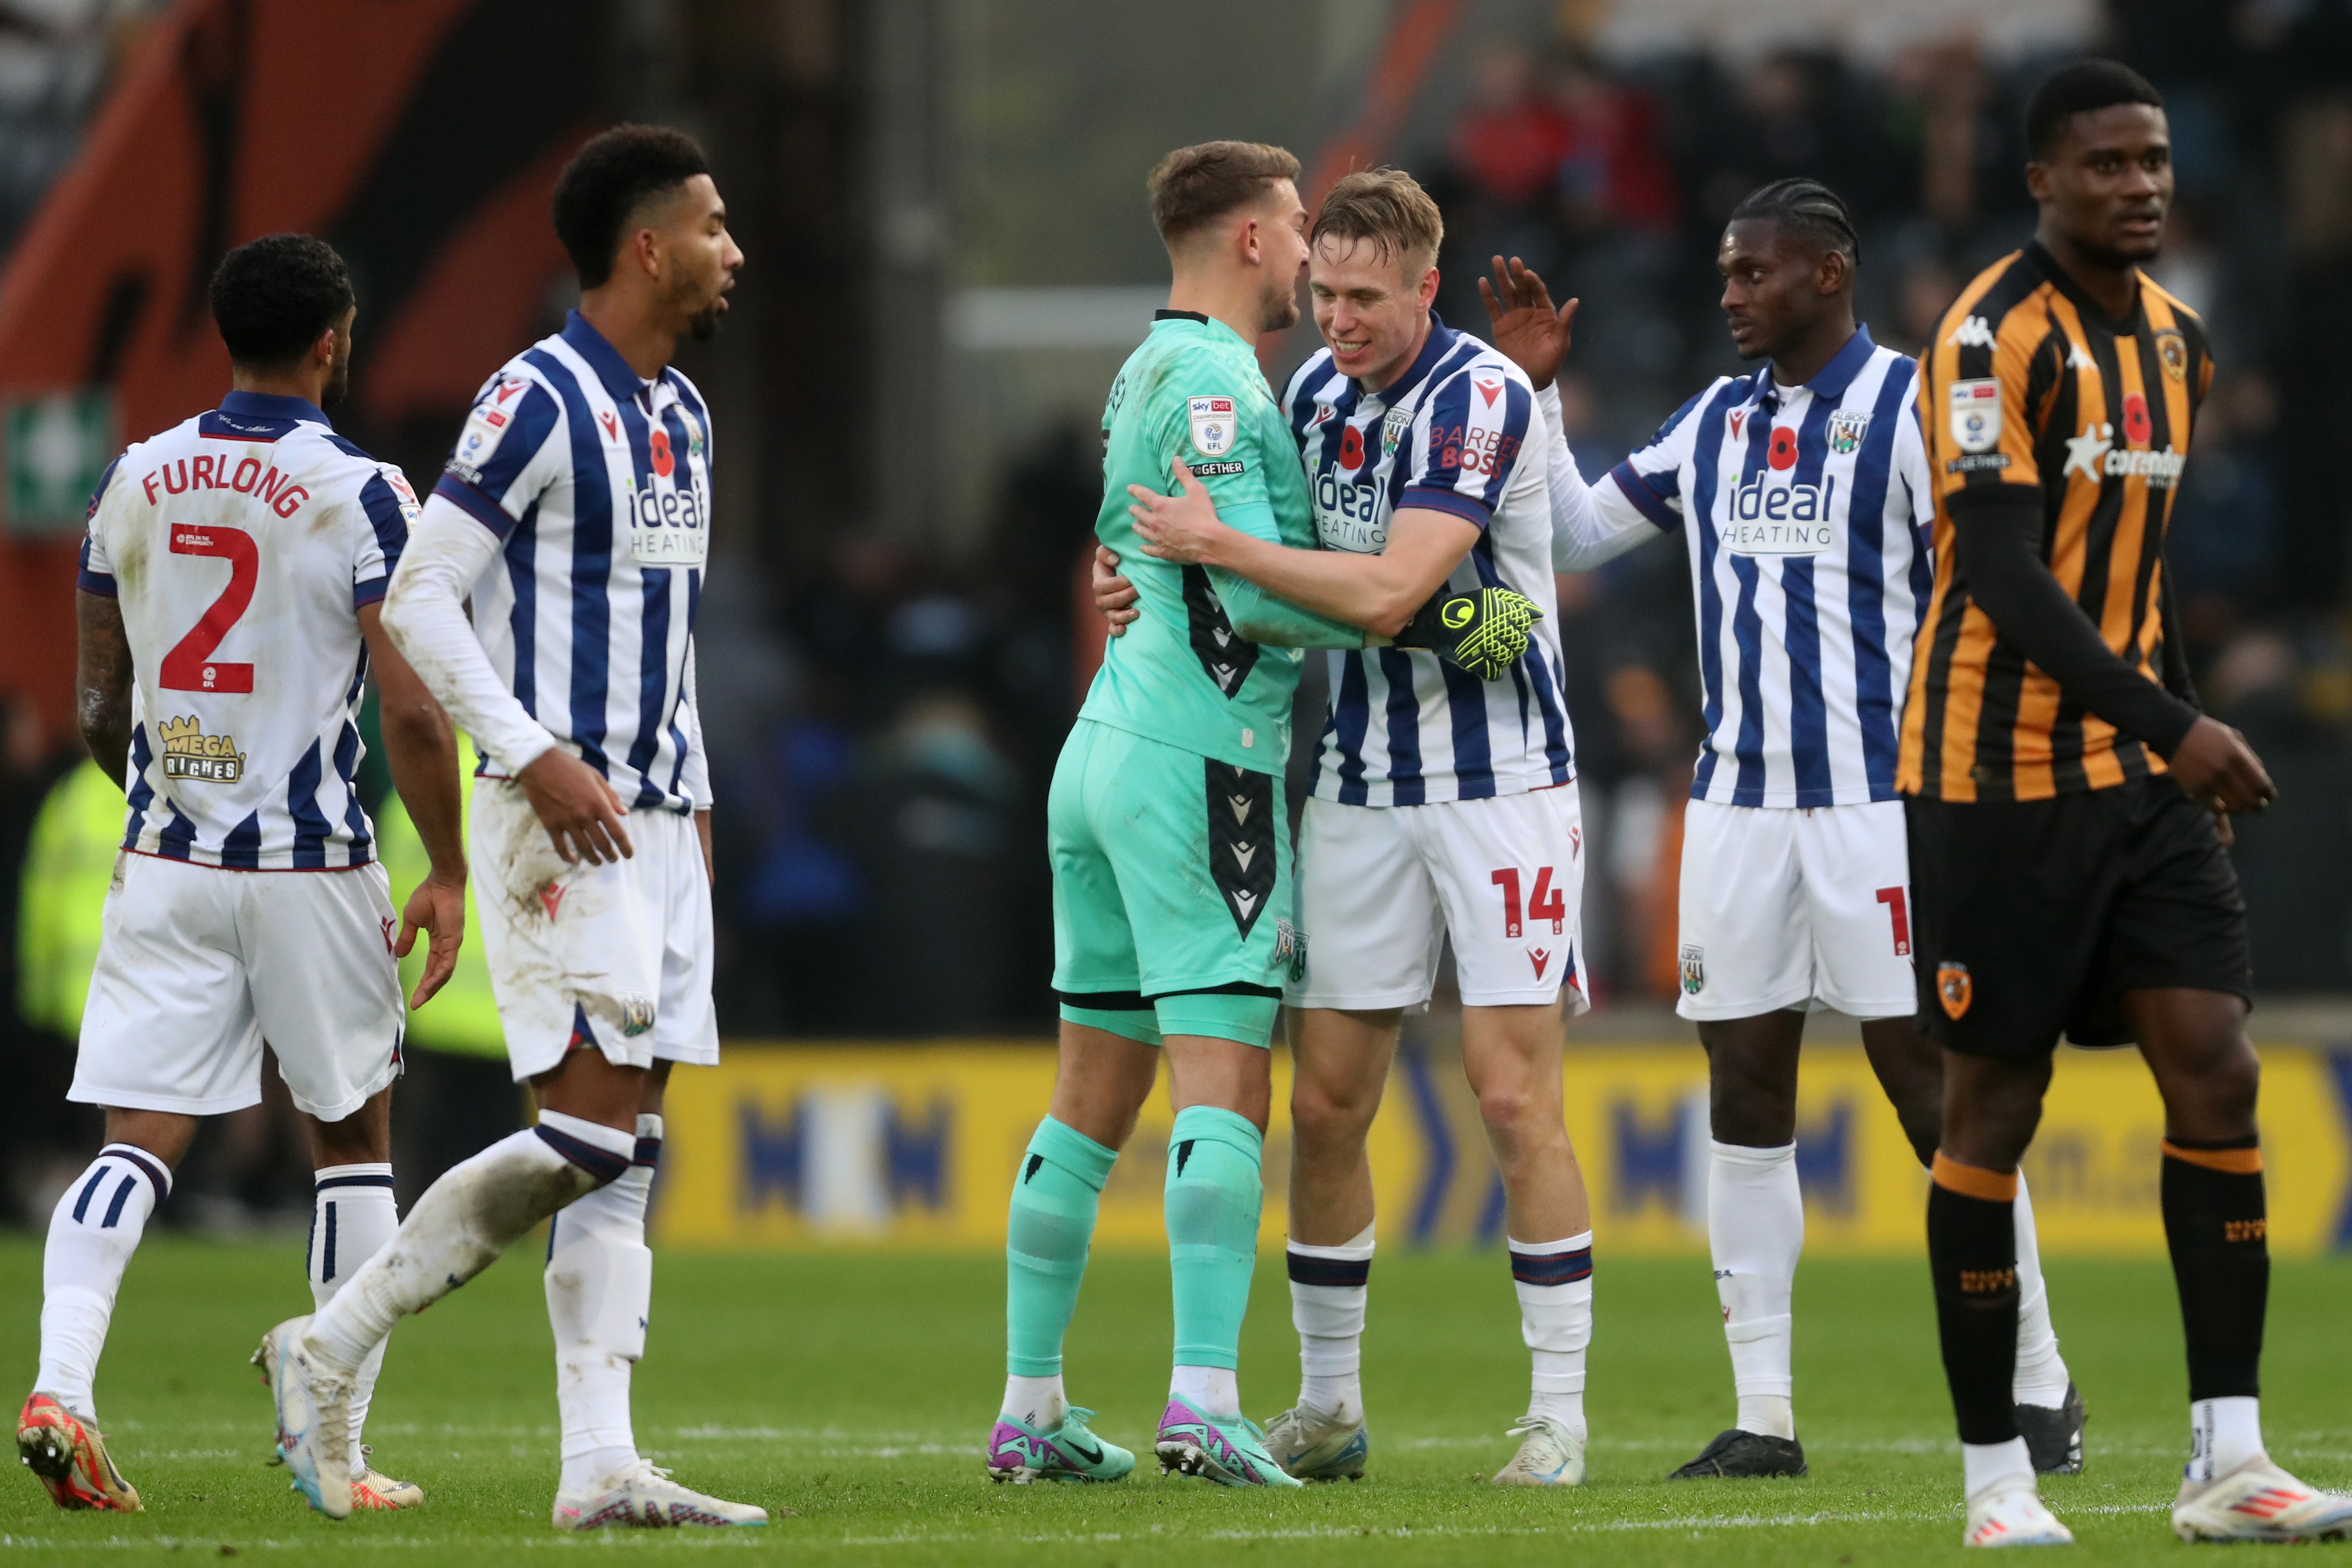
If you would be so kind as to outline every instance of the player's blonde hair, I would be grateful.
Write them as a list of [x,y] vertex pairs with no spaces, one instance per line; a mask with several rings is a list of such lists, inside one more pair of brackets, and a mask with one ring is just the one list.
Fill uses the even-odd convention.
[[1350,173],[1339,180],[1323,200],[1312,224],[1310,246],[1327,236],[1371,243],[1383,256],[1398,261],[1412,275],[1434,265],[1444,236],[1444,223],[1436,203],[1411,174],[1401,170],[1386,167]]
[[1261,198],[1276,180],[1297,181],[1301,167],[1294,154],[1278,146],[1235,141],[1214,141],[1175,150],[1161,160],[1147,178],[1153,220],[1164,242],[1171,246],[1229,214]]

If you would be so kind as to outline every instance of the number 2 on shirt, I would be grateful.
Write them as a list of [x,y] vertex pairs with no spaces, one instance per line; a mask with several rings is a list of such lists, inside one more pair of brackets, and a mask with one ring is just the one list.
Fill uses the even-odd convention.
[[258,549],[252,536],[243,530],[215,525],[184,525],[173,528],[169,549],[174,555],[198,555],[227,559],[232,570],[229,582],[194,627],[165,655],[160,669],[160,684],[163,689],[247,695],[253,690],[253,666],[248,663],[214,662],[210,656],[250,605],[258,574]]
[[[1528,920],[1550,921],[1555,934],[1562,933],[1566,911],[1563,892],[1551,886],[1553,867],[1538,867],[1531,899],[1526,906],[1525,915]],[[1522,911],[1519,871],[1514,867],[1493,871],[1489,880],[1503,890],[1506,939],[1518,939],[1522,935]]]

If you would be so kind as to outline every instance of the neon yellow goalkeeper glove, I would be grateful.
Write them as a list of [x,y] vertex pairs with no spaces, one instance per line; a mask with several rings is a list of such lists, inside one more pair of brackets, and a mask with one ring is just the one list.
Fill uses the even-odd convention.
[[1543,614],[1532,601],[1510,589],[1492,587],[1464,592],[1442,591],[1426,603],[1393,641],[1397,646],[1427,648],[1484,681],[1499,680],[1524,654],[1534,625]]

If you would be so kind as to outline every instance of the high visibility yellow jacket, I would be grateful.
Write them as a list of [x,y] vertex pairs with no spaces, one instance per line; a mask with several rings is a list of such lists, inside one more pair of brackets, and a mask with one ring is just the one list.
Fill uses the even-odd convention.
[[[470,882],[466,903],[466,932],[454,975],[434,998],[409,1016],[405,1042],[419,1049],[499,1058],[506,1053]],[[430,871],[430,856],[397,794],[387,796],[375,816],[379,853],[390,880],[394,905],[400,907]],[[423,970],[428,943],[421,934],[401,968],[404,991],[412,991]],[[476,752],[462,731],[457,737],[463,798],[469,802]]]
[[18,1009],[26,1022],[64,1036],[77,1037],[99,946],[105,901],[124,831],[126,805],[121,786],[93,761],[86,760],[54,784],[39,809],[29,838],[20,886],[18,936]]

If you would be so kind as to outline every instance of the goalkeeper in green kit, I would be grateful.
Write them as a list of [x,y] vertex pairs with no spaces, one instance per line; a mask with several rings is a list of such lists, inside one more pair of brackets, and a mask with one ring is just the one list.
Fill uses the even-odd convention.
[[1134,548],[1128,486],[1203,486],[1227,526],[1297,549],[1318,543],[1302,464],[1255,357],[1257,336],[1293,325],[1308,248],[1295,158],[1277,147],[1219,141],[1171,152],[1150,176],[1152,213],[1174,268],[1169,304],[1114,382],[1105,412],[1105,489],[1097,534],[1125,559],[1147,613],[1114,641],[1059,759],[1048,800],[1061,1039],[1054,1097],[1015,1173],[1008,1234],[1008,1381],[985,1463],[996,1480],[1117,1480],[1133,1469],[1133,1455],[1095,1436],[1063,1391],[1060,1348],[1080,1288],[1100,1191],[1166,1057],[1174,1107],[1165,1197],[1172,1270],[1175,1368],[1154,1447],[1162,1468],[1230,1485],[1294,1486],[1241,1411],[1234,1370],[1262,1210],[1260,1155],[1271,1094],[1267,1048],[1286,978],[1306,961],[1290,922],[1292,861],[1282,780],[1302,648],[1428,647],[1485,679],[1497,678],[1524,649],[1534,609],[1507,590],[1436,596],[1387,637],[1294,607],[1220,570],[1153,561]]

